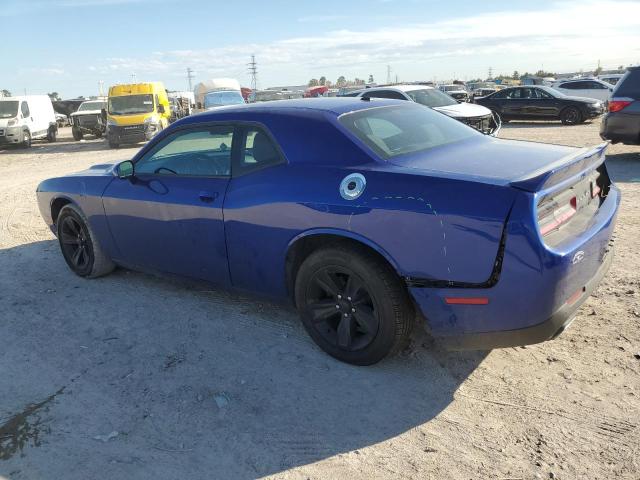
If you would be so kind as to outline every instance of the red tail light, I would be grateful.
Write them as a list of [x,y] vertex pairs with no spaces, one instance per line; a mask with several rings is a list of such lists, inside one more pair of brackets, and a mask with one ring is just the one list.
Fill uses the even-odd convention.
[[617,100],[613,99],[608,102],[608,111],[614,113],[614,112],[618,112],[622,110],[632,103],[632,101],[630,100]]

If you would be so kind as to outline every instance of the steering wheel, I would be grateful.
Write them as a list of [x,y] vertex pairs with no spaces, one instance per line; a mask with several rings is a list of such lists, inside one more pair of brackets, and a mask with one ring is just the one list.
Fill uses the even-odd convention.
[[169,172],[169,173],[177,175],[177,172],[173,170],[166,167],[159,167],[153,172],[157,174],[164,170]]

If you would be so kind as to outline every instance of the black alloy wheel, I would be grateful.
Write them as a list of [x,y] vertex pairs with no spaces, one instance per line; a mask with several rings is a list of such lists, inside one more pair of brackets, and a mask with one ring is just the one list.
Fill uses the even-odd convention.
[[574,125],[578,124],[582,122],[582,116],[580,112],[577,108],[573,107],[569,107],[562,111],[560,119],[563,124],[568,125]]
[[360,350],[370,345],[378,331],[379,324],[378,313],[371,296],[364,281],[352,271],[345,268],[334,266],[328,266],[315,273],[309,283],[306,295],[307,302],[305,306],[313,327],[318,334],[335,347],[349,351]]
[[300,265],[295,278],[295,301],[305,329],[318,346],[330,355],[342,361],[357,365],[371,365],[403,348],[408,342],[415,318],[415,310],[401,279],[386,261],[362,247],[339,242],[312,252]]
[[68,214],[61,219],[58,228],[58,236],[64,258],[71,269],[77,274],[81,276],[86,276],[90,274],[93,266],[94,256],[92,243],[87,229],[82,220],[73,214]]

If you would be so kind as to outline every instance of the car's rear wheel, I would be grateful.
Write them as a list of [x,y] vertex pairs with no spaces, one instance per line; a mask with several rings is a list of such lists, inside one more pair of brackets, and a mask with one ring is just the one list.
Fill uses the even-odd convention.
[[568,125],[575,125],[581,123],[583,119],[581,112],[577,108],[573,107],[567,107],[561,112],[560,119],[563,124]]
[[81,210],[72,204],[68,204],[61,209],[56,222],[58,238],[64,259],[72,271],[82,277],[95,278],[111,272],[116,267],[108,256],[104,253]]
[[312,253],[302,264],[296,277],[295,288],[296,304],[306,330],[319,347],[332,356],[344,362],[359,365],[370,365],[399,350],[408,340],[414,321],[415,315],[411,301],[398,276],[387,264],[365,251],[347,245],[336,245]]
[[74,140],[78,141],[82,139],[83,138],[83,134],[78,128],[74,127],[72,129],[72,133]]
[[48,131],[47,136],[47,141],[51,143],[52,142],[56,142],[57,138],[57,129],[55,126],[51,126]]

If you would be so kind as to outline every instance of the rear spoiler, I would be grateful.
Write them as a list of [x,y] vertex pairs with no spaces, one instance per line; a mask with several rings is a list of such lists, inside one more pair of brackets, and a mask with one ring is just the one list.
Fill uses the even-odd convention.
[[525,191],[534,192],[549,188],[559,183],[584,171],[592,170],[604,162],[605,156],[605,151],[608,145],[608,141],[593,147],[585,147],[554,162],[511,182],[511,186]]

